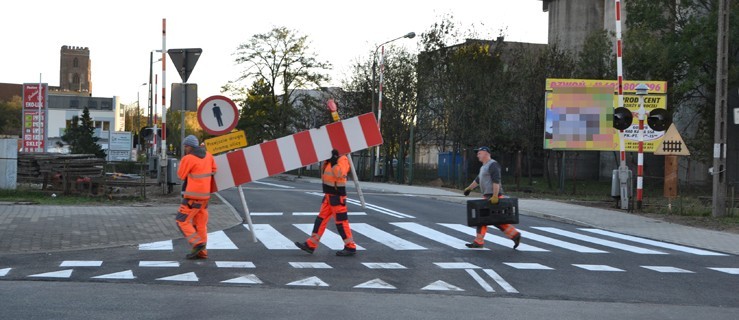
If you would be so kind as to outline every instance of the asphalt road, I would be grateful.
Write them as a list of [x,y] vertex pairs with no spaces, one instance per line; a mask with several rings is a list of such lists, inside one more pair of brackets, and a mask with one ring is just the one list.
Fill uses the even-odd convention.
[[[490,229],[485,250],[465,248],[463,244],[473,239],[473,229],[466,226],[463,205],[408,195],[365,192],[366,208],[359,207],[356,194],[350,194],[349,212],[355,239],[361,248],[355,257],[337,257],[333,253],[341,247],[335,227],[330,223],[322,245],[312,256],[293,247],[292,242],[306,239],[321,203],[320,185],[311,183],[270,180],[246,185],[244,191],[259,242],[254,244],[246,224],[211,234],[209,241],[209,260],[192,261],[183,259],[188,247],[183,239],[104,249],[4,256],[0,270],[0,302],[4,314],[29,319],[97,317],[112,319],[133,314],[135,318],[169,318],[192,315],[213,318],[270,318],[303,319],[310,315],[369,319],[396,318],[401,311],[405,318],[443,319],[462,314],[471,319],[499,315],[504,318],[539,319],[612,319],[631,318],[654,319],[686,319],[709,316],[719,319],[734,319],[739,306],[736,294],[737,275],[725,271],[739,265],[739,257],[640,238],[625,238],[607,232],[526,216],[517,226],[525,237],[517,251],[499,230]],[[237,210],[243,209],[236,189],[221,193]],[[21,266],[3,274],[2,265]]]

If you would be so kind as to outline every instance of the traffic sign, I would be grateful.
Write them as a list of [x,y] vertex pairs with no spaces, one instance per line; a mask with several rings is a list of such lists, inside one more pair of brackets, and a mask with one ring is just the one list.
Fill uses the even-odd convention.
[[202,48],[187,48],[185,49],[171,49],[167,50],[171,60],[180,75],[183,82],[187,82],[187,81],[197,62],[202,52]]
[[239,149],[247,146],[246,136],[244,131],[236,131],[231,133],[217,137],[213,138],[207,139],[205,141],[206,150],[212,154],[217,154],[236,149]]
[[228,133],[235,128],[238,120],[238,111],[234,102],[230,99],[226,97],[217,95],[206,98],[200,105],[197,112],[197,118],[200,125],[207,133],[214,135],[220,135]]
[[686,144],[684,142],[674,124],[671,124],[668,129],[663,138],[662,142],[655,150],[653,154],[656,155],[676,155],[689,156],[690,154]]

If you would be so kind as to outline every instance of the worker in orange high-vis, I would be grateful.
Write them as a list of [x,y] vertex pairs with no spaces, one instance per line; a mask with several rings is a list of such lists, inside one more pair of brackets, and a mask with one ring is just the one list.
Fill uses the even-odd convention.
[[295,242],[295,245],[304,251],[312,254],[319,244],[328,222],[333,217],[335,221],[337,229],[344,243],[344,248],[336,253],[337,256],[353,256],[356,252],[356,245],[353,239],[348,219],[346,203],[346,190],[347,174],[350,169],[350,164],[348,158],[344,155],[339,155],[338,151],[334,149],[330,158],[323,163],[322,168],[322,175],[323,191],[324,195],[319,213],[315,220],[311,236],[304,242]]
[[[497,204],[503,196],[502,191],[501,165],[491,157],[491,151],[488,147],[484,146],[476,149],[478,160],[483,164],[476,179],[463,191],[465,196],[469,195],[471,191],[479,185],[484,198],[488,200],[493,204]],[[511,224],[494,225],[514,242],[514,249],[519,246],[521,238],[521,233]],[[484,245],[484,238],[487,232],[487,226],[477,226],[476,233],[476,237],[473,242],[465,244],[469,248],[482,248]]]
[[203,148],[199,146],[198,139],[192,135],[188,135],[184,141],[184,155],[180,163],[177,174],[180,179],[187,182],[182,193],[182,199],[176,219],[177,225],[193,249],[186,255],[186,259],[207,259],[207,231],[208,213],[207,208],[211,193],[211,183],[217,168],[214,157]]

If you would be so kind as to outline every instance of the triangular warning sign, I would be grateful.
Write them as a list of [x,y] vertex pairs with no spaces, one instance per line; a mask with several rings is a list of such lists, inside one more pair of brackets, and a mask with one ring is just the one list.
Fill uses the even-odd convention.
[[186,49],[170,49],[167,51],[169,55],[171,60],[181,77],[183,83],[186,83],[198,60],[202,52],[202,48],[188,48]]
[[664,136],[662,141],[660,145],[654,150],[654,155],[676,155],[689,156],[690,154],[686,144],[684,142],[674,124],[671,124]]

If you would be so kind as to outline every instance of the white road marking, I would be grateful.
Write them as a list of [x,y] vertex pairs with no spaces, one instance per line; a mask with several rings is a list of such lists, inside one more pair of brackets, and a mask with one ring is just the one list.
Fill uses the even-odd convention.
[[[337,234],[331,231],[327,228],[321,238],[320,243],[334,250],[342,250],[344,247],[344,243],[342,238]],[[313,224],[293,224],[294,226],[310,236],[312,234]],[[366,250],[361,246],[356,244],[357,250]]]
[[523,239],[532,240],[544,243],[550,245],[573,251],[583,253],[607,253],[609,252],[593,248],[572,243],[544,236],[534,233],[526,231],[519,229],[519,232],[521,232]]
[[516,289],[501,277],[501,276],[491,269],[483,269],[483,271],[487,274],[507,292],[512,293],[519,293]]
[[393,286],[386,282],[378,278],[371,280],[355,286],[352,288],[373,289],[398,289],[394,286]]
[[178,267],[180,266],[179,262],[175,261],[140,261],[139,263],[139,267]]
[[12,268],[3,268],[5,269],[0,269],[0,277],[4,277],[5,276],[9,273]]
[[329,265],[323,262],[289,262],[290,265],[294,268],[303,268],[322,269],[329,269],[333,268]]
[[537,263],[503,263],[517,269],[530,270],[554,270],[554,269],[547,266]]
[[152,250],[173,251],[173,245],[172,240],[164,240],[166,241],[162,241],[140,244],[139,245],[139,250]]
[[185,273],[166,277],[158,278],[155,280],[170,281],[180,281],[191,282],[195,282],[199,281],[199,280],[197,276],[194,272],[188,272],[190,273]]
[[582,264],[572,264],[573,266],[584,269],[590,271],[600,271],[619,272],[624,272],[625,270],[605,265]]
[[563,230],[557,228],[545,227],[533,227],[533,228],[544,231],[568,237],[609,247],[617,249],[631,252],[641,254],[667,254],[664,252],[658,251],[629,245],[617,242],[601,239]]
[[238,248],[230,239],[225,233],[224,231],[217,231],[208,233],[207,245],[206,246],[208,250],[237,250]]
[[314,277],[311,277],[296,281],[288,283],[285,285],[296,286],[313,286],[328,287],[329,285],[316,276],[312,276]]
[[408,222],[409,223],[401,222],[397,222],[392,224],[427,238],[456,249],[467,250],[490,250],[486,248],[476,249],[466,248],[465,244],[467,242],[457,238],[450,236],[446,234],[421,225],[420,224]]
[[250,181],[253,183],[258,184],[271,186],[276,187],[290,189],[295,187],[289,186],[276,184],[264,182],[258,181]]
[[[299,249],[295,246],[294,242],[284,236],[271,226],[268,224],[254,224],[255,233],[259,241],[263,243],[268,249],[285,250],[295,250]],[[250,229],[246,223],[242,225],[248,230]]]
[[250,274],[248,275],[235,278],[229,280],[221,281],[223,283],[227,283],[248,284],[260,284],[264,283],[254,274]]
[[250,215],[253,216],[282,216],[283,214],[283,212],[250,212]]
[[255,264],[249,261],[216,261],[216,266],[219,268],[255,268]]
[[699,249],[663,242],[646,239],[628,235],[597,229],[587,228],[580,228],[580,230],[603,235],[616,238],[630,241],[673,250],[678,251],[689,253],[697,255],[712,256],[729,256],[725,254]]
[[[295,216],[316,216],[320,213],[318,212],[293,212],[292,215]],[[350,216],[365,216],[368,214],[365,212],[348,212],[347,214]]]
[[[375,205],[370,204],[365,202],[365,207],[368,209],[397,218],[415,218],[414,216],[398,212],[391,209],[385,208]],[[357,206],[361,206],[361,202],[357,200],[346,197],[346,201],[348,204],[352,204]],[[324,193],[313,192],[305,192],[308,194],[324,197]]]
[[[735,275],[739,275],[739,268],[714,268],[710,267],[707,269],[711,269],[716,271],[723,272],[729,274]],[[0,270],[0,276],[2,275],[1,272],[3,270]]]
[[466,272],[487,292],[495,292],[495,290],[478,274],[477,274],[475,270],[471,269],[465,269]]
[[67,269],[69,270],[64,270],[52,272],[43,273],[41,274],[29,275],[28,277],[50,278],[70,278],[73,271],[73,269]]
[[[436,223],[442,226],[458,231],[462,232],[474,238],[476,235],[476,228],[470,227],[460,224]],[[493,235],[489,232],[485,235],[484,240],[492,242],[496,244],[508,247],[512,247],[513,243],[510,239],[498,236]],[[517,250],[521,251],[540,252],[550,252],[548,250],[523,243],[520,244]],[[493,230],[487,229],[491,232]]]
[[91,278],[95,279],[119,279],[128,280],[137,278],[133,274],[132,270],[127,270],[125,271],[124,271],[113,273],[97,276]]
[[361,263],[364,265],[368,268],[371,269],[407,269],[406,267],[398,263]]
[[434,264],[443,269],[479,269],[480,267],[476,265],[470,263],[462,262],[434,262]]
[[374,240],[395,250],[426,250],[426,248],[401,238],[365,223],[355,223],[351,225],[352,231],[363,235],[373,239]]
[[450,284],[441,280],[438,280],[422,288],[421,290],[425,290],[444,291],[466,291],[456,286]]
[[694,273],[694,272],[687,270],[675,267],[667,266],[640,266],[643,268],[649,269],[655,271],[663,273]]
[[90,261],[70,260],[66,260],[68,261],[63,261],[60,265],[60,267],[99,267],[102,265],[103,261]]

